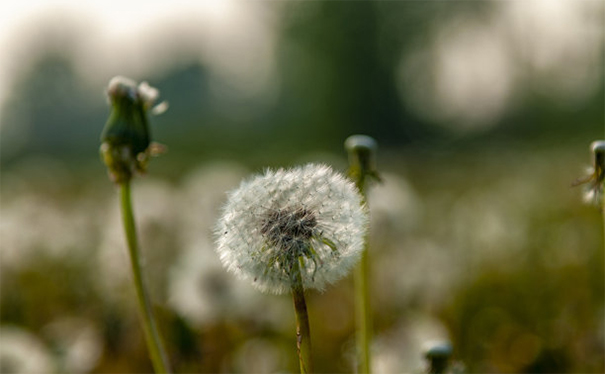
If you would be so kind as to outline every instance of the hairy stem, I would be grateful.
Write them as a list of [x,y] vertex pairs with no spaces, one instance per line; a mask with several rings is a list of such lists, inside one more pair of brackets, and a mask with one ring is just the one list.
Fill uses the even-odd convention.
[[299,261],[295,261],[292,268],[292,282],[291,287],[296,317],[296,327],[297,353],[299,360],[301,374],[306,373],[313,373],[313,368],[311,354],[310,331],[307,308],[305,298]]
[[120,184],[121,207],[123,222],[131,263],[133,277],[137,298],[138,305],[146,341],[153,366],[156,373],[166,373],[170,372],[167,358],[156,323],[148,293],[143,281],[142,274],[142,269],[131,199],[130,181],[126,180]]

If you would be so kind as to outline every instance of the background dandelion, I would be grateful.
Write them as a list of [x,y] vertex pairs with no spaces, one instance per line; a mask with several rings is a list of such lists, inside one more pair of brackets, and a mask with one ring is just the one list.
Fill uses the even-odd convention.
[[3,326],[0,330],[0,370],[4,373],[23,373],[46,372],[51,372],[56,369],[50,350],[37,336],[32,333],[14,326]]

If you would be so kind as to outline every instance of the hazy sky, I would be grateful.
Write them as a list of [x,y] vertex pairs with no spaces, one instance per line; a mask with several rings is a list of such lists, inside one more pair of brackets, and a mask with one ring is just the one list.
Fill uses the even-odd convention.
[[[37,49],[42,49],[49,33],[65,44],[75,44],[70,49],[77,73],[92,87],[104,87],[111,76],[119,74],[142,79],[174,64],[176,55],[203,63],[210,73],[210,88],[229,106],[241,100],[256,99],[254,106],[270,103],[280,88],[276,73],[277,30],[283,2],[275,1],[202,0],[150,1],[0,0],[0,110],[18,71],[27,67]],[[537,87],[563,105],[573,105],[593,95],[603,84],[603,57],[605,0],[511,0],[493,2],[495,11],[478,18],[463,14],[444,18],[430,31],[431,35],[402,56],[397,82],[406,105],[422,116],[461,129],[488,126],[518,102],[529,86]],[[56,23],[49,28],[49,20]]]
[[[230,0],[176,1],[145,1],[141,0],[113,1],[40,0],[17,0],[13,1],[0,1],[0,65],[0,108],[17,72],[25,67],[42,40],[52,31],[52,36],[77,44],[70,49],[75,55],[76,68],[84,79],[95,85],[105,85],[108,76],[117,74],[130,75],[137,78],[157,70],[170,63],[177,49],[191,51],[190,59],[199,59],[211,70],[218,80],[227,80],[243,95],[254,94],[259,90],[266,90],[270,80],[272,61],[274,17],[258,2],[238,2]],[[74,30],[87,35],[69,36]]]

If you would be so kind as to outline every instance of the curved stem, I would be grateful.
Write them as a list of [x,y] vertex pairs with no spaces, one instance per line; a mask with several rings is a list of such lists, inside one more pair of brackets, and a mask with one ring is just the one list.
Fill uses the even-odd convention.
[[150,300],[142,278],[141,263],[139,252],[138,243],[131,199],[130,183],[128,180],[120,183],[121,207],[123,223],[126,236],[131,262],[131,266],[139,310],[142,320],[143,328],[151,360],[156,373],[166,373],[170,372],[167,358],[155,320]]
[[313,373],[313,368],[311,356],[310,331],[307,308],[305,298],[299,261],[294,261],[292,269],[292,282],[291,287],[296,317],[296,326],[297,352],[299,360],[301,373]]

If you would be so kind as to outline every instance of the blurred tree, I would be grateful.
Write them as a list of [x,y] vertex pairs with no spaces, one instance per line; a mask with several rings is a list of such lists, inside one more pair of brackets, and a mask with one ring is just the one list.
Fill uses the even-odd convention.
[[407,140],[412,136],[408,133],[419,125],[410,116],[403,112],[395,85],[394,68],[396,61],[390,56],[384,57],[380,49],[381,32],[376,2],[323,2],[291,3],[286,6],[280,58],[283,92],[280,103],[280,119],[276,121],[281,127],[276,129],[277,135],[304,143],[306,147],[315,144],[330,144],[339,143],[351,133],[365,133],[376,137],[379,141],[393,144]]
[[[104,121],[96,119],[101,117],[102,95],[100,90],[98,97],[91,97],[75,73],[72,60],[63,50],[48,50],[32,62],[30,68],[24,71],[18,79],[6,103],[0,119],[3,132],[19,132],[22,139],[21,148],[4,147],[13,140],[10,136],[2,136],[2,162],[29,152],[48,153],[66,149],[95,154],[98,147],[98,133]],[[95,106],[92,100],[96,100],[100,104]]]

